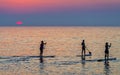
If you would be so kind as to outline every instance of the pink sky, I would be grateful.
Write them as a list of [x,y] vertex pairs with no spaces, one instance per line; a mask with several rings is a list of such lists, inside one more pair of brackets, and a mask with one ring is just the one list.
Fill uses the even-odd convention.
[[101,8],[101,7],[103,8],[107,6],[108,7],[113,7],[117,4],[120,4],[120,0],[0,0],[0,9],[3,9],[1,10],[13,13],[26,13],[41,12],[47,12],[59,10],[71,9],[75,9],[73,8],[81,10],[82,9],[86,9],[90,7],[90,8],[94,8],[96,7]]

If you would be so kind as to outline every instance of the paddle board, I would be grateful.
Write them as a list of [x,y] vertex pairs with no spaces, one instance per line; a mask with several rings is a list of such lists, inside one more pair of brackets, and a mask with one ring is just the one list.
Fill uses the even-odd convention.
[[[101,61],[105,61],[105,59],[104,58],[100,58],[102,59],[98,59],[88,60],[85,61],[96,61],[100,62]],[[116,60],[118,58],[109,58],[108,61],[112,60]]]
[[[85,54],[85,56],[92,56],[92,54]],[[83,55],[76,55],[77,57],[81,57]]]

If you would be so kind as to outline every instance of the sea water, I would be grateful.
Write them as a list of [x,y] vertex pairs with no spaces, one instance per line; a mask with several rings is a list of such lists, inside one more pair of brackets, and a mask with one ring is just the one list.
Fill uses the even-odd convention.
[[[120,73],[120,27],[76,27],[72,26],[70,27],[0,27],[0,75],[119,75]],[[107,42],[112,43],[112,45],[110,49],[110,57],[112,58],[114,57],[118,59],[116,60],[109,61],[109,65],[105,65],[104,61],[99,62],[97,61],[84,61],[86,60],[94,60],[104,58],[105,43]],[[86,59],[83,61],[81,58],[76,56],[81,54],[81,44],[82,40],[85,40],[86,46],[87,48],[86,53],[88,53],[88,50],[92,52],[92,56],[86,56]],[[41,40],[45,41],[46,43],[44,51],[43,56],[56,56],[54,57],[49,57],[43,58],[43,63],[40,63],[40,58],[34,56],[39,56],[40,53],[39,48]]]

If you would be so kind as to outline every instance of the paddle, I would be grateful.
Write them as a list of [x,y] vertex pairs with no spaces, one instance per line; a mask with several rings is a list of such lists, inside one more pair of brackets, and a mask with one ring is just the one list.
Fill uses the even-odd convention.
[[92,54],[93,53],[89,51],[87,47],[86,48],[88,51],[91,56]]

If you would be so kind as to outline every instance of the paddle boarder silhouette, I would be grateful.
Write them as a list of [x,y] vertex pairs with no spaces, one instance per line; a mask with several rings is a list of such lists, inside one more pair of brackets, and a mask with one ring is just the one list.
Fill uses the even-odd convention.
[[44,45],[45,45],[47,44],[43,41],[41,41],[40,48],[40,56],[43,56]]
[[85,40],[83,40],[81,44],[82,46],[82,51],[81,55],[84,55],[85,57],[86,51]]
[[105,62],[108,61],[109,57],[109,50],[111,46],[111,42],[109,46],[108,42],[106,42],[105,45],[105,52],[104,50],[105,54]]

